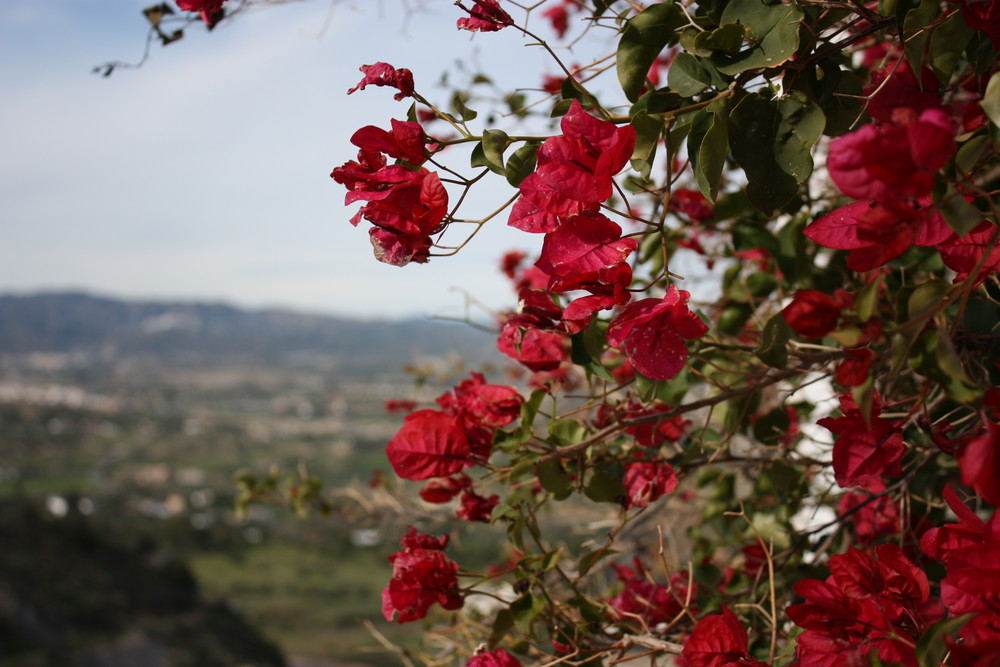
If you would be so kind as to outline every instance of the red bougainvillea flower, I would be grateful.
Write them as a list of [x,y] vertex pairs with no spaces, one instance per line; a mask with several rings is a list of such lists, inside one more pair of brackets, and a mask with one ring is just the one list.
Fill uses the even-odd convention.
[[[956,272],[956,282],[963,280],[974,270],[985,254],[998,232],[997,227],[989,222],[984,222],[971,232],[962,238],[953,235],[950,239],[939,246],[939,252],[944,263]],[[989,255],[984,262],[976,279],[976,284],[982,283],[990,274],[1000,269],[1000,244],[996,244],[992,249]]]
[[499,496],[495,494],[490,495],[488,498],[477,494],[471,491],[467,490],[462,493],[461,500],[461,506],[456,512],[456,518],[464,520],[488,523],[494,508],[499,504]]
[[464,380],[451,391],[437,398],[437,402],[443,409],[452,414],[462,423],[471,426],[479,426],[494,430],[510,424],[520,417],[523,398],[513,386],[487,384],[484,376],[480,373],[473,372],[470,379]]
[[354,87],[348,90],[348,94],[365,89],[367,85],[395,87],[399,92],[394,95],[394,99],[398,101],[413,95],[414,91],[414,84],[412,72],[406,68],[396,69],[385,62],[379,62],[372,65],[362,65],[359,70],[364,74],[363,79]]
[[864,383],[868,378],[869,371],[874,355],[870,349],[866,348],[845,350],[848,356],[837,368],[835,374],[836,381],[842,385],[850,387],[858,386]]
[[941,599],[951,614],[980,613],[1000,614],[1000,559],[996,558],[1000,550],[1000,511],[995,511],[987,522],[982,520],[960,500],[949,484],[942,495],[960,522],[930,529],[921,538],[921,550],[929,556],[944,563],[948,573],[941,583]]
[[515,23],[510,15],[500,7],[497,0],[473,0],[474,6],[470,9],[465,7],[460,0],[454,3],[471,16],[458,19],[457,28],[472,31],[493,32]]
[[861,413],[850,394],[844,394],[840,398],[842,417],[825,417],[816,422],[837,435],[833,450],[833,466],[836,482],[842,487],[859,486],[869,489],[876,488],[884,476],[897,476],[901,474],[900,462],[906,450],[901,434],[893,423],[875,417],[881,410],[881,400],[875,394],[870,422]]
[[924,110],[941,108],[940,83],[930,67],[924,67],[919,81],[906,59],[890,61],[881,69],[872,73],[869,85],[864,89],[864,95],[868,97],[867,111],[872,118],[881,123],[891,123],[895,109],[906,108],[920,115]]
[[672,406],[659,402],[648,405],[632,400],[617,412],[617,420],[625,422],[639,418],[644,418],[641,424],[630,425],[625,428],[624,432],[634,437],[638,445],[647,448],[659,447],[665,442],[676,442],[683,436],[685,429],[692,423],[681,415],[668,418],[665,416],[652,419],[652,415],[664,415],[671,410]]
[[369,231],[377,260],[402,267],[412,261],[426,263],[432,241],[429,235],[440,230],[448,207],[448,195],[437,174],[422,168],[415,171],[400,165],[386,165],[384,156],[379,152],[362,148],[357,162],[353,161],[333,170],[330,177],[349,189],[344,202],[348,204],[361,200],[368,201],[350,221],[356,227],[363,218],[376,226]]
[[696,598],[696,587],[689,583],[686,571],[675,572],[671,577],[669,589],[666,585],[653,583],[645,567],[638,558],[634,558],[632,568],[618,564],[613,565],[616,576],[623,584],[623,588],[619,594],[608,600],[608,604],[617,614],[622,621],[639,621],[648,628],[652,628],[661,623],[669,623],[684,610],[684,604]]
[[677,210],[685,214],[690,220],[696,224],[703,222],[712,217],[714,210],[713,206],[707,200],[699,191],[682,188],[672,190],[670,198],[670,204],[672,209]]
[[521,667],[520,661],[515,658],[502,648],[498,648],[491,651],[487,651],[483,648],[478,650],[472,659],[468,662],[466,667]]
[[782,316],[794,331],[809,338],[822,338],[836,329],[842,310],[850,305],[850,295],[843,290],[838,290],[836,297],[814,290],[800,290],[794,296],[792,300],[781,312]]
[[209,29],[215,26],[224,15],[222,8],[225,0],[177,0],[177,5],[182,11],[196,12],[200,13],[202,20],[208,25]]
[[980,434],[964,443],[957,454],[963,483],[970,487],[985,500],[996,507],[1000,507],[1000,426],[984,416],[984,427]]
[[607,339],[610,345],[621,348],[637,371],[654,380],[667,380],[677,375],[683,367],[688,355],[684,339],[695,339],[705,334],[709,329],[697,315],[688,309],[687,304],[690,294],[671,285],[663,299],[648,298],[629,305],[610,325],[607,332]]
[[464,473],[460,473],[451,477],[430,479],[418,493],[424,501],[436,504],[441,504],[449,502],[459,495],[462,491],[471,487],[472,479]]
[[918,116],[910,109],[895,113],[893,125],[866,125],[833,141],[829,150],[828,167],[831,178],[845,195],[857,199],[868,199],[883,202],[895,199],[917,199],[929,195],[933,188],[936,172],[955,154],[954,126],[948,114],[941,109],[928,109]]
[[555,230],[564,218],[595,210],[598,204],[608,199],[613,191],[612,179],[627,163],[633,152],[635,140],[635,129],[628,125],[621,127],[589,115],[575,99],[561,121],[562,135],[548,138],[538,150],[536,170],[520,183],[521,197],[512,209],[508,224],[524,231],[535,233],[547,233]]
[[639,461],[630,463],[626,467],[623,482],[627,492],[625,508],[643,508],[663,496],[673,492],[677,485],[678,479],[674,469],[665,461],[652,461],[646,462]]
[[748,633],[739,620],[727,607],[723,606],[722,613],[705,616],[699,620],[684,646],[682,653],[689,667],[767,667],[767,665],[751,657],[749,653]]
[[351,143],[367,151],[375,151],[383,153],[391,157],[403,160],[414,166],[419,166],[428,159],[425,150],[425,137],[422,126],[418,123],[391,119],[392,130],[388,131],[374,126],[366,126],[355,132],[351,139]]
[[435,410],[424,409],[416,411],[405,418],[403,425],[387,446],[386,453],[389,461],[397,475],[406,479],[417,481],[438,477],[446,477],[458,472],[471,463],[471,446],[465,434],[452,416]]
[[845,205],[819,218],[804,229],[804,236],[827,248],[850,250],[847,260],[848,268],[860,272],[866,272],[883,265],[914,245],[927,246],[938,246],[954,236],[944,219],[930,204],[930,197],[911,202],[890,201],[886,203],[864,200]]
[[929,583],[925,574],[905,556],[897,544],[876,546],[872,555],[850,547],[847,554],[830,556],[831,575],[826,581],[803,579],[793,589],[806,602],[786,608],[789,618],[806,631],[799,636],[795,652],[802,667],[829,667],[833,665],[866,664],[871,653],[875,652],[884,663],[898,662],[909,667],[916,667],[915,641],[939,615],[927,617],[921,612],[929,598]]
[[887,495],[878,495],[884,492],[886,486],[881,482],[872,483],[867,492],[852,491],[844,495],[839,501],[838,512],[841,516],[846,516],[853,526],[858,542],[864,545],[870,545],[880,538],[898,535],[902,528],[899,504]]
[[405,414],[414,411],[417,406],[417,401],[408,399],[391,399],[386,401],[384,407],[387,413],[392,414]]
[[566,3],[553,6],[542,13],[542,16],[548,20],[552,28],[560,39],[563,38],[568,28],[568,22],[569,16]]
[[416,532],[412,526],[402,540],[403,550],[388,557],[393,569],[392,578],[382,594],[382,613],[390,623],[398,613],[398,624],[425,618],[430,607],[436,603],[448,610],[461,609],[463,602],[456,576],[458,565],[447,558],[443,552],[449,540],[447,534],[438,538]]
[[595,272],[579,274],[562,279],[553,279],[549,286],[552,291],[557,293],[585,290],[591,294],[579,297],[570,302],[563,311],[560,324],[563,330],[571,334],[583,331],[590,323],[598,311],[612,308],[628,303],[631,299],[631,294],[628,289],[632,281],[632,269],[626,262],[620,262],[610,267],[603,268]]
[[545,236],[541,254],[536,266],[549,275],[558,278],[564,278],[578,274],[596,272],[621,262],[637,249],[638,243],[634,238],[621,238],[622,228],[598,212],[587,212],[580,215],[566,219],[560,227]]
[[961,6],[963,18],[967,25],[975,30],[985,32],[995,48],[1000,50],[1000,4],[992,0],[957,0]]

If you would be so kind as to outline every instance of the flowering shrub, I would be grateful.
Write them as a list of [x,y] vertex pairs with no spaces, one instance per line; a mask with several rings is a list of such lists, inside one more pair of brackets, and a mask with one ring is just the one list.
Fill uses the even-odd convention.
[[[1000,663],[1000,290],[998,9],[992,1],[727,0],[650,2],[555,0],[530,3],[477,0],[454,7],[455,28],[481,33],[514,32],[551,56],[556,75],[540,72],[505,99],[481,126],[466,90],[440,106],[408,70],[383,63],[365,66],[356,90],[385,85],[413,104],[388,126],[360,128],[351,139],[359,158],[332,170],[349,204],[364,202],[349,222],[367,221],[376,259],[393,265],[445,261],[485,224],[509,224],[535,248],[503,254],[497,267],[515,286],[518,309],[496,316],[497,347],[521,370],[519,387],[474,374],[429,406],[394,401],[392,411],[408,413],[386,452],[397,477],[418,482],[430,514],[505,528],[509,548],[485,574],[464,570],[444,554],[449,535],[406,534],[382,601],[387,620],[424,620],[462,665],[612,665],[640,656],[667,657],[690,667],[875,664],[981,666]],[[604,507],[601,532],[566,542],[547,532],[546,515],[589,512]],[[469,191],[486,178],[505,184],[510,193],[484,218],[462,212]],[[615,33],[608,57],[567,66],[550,44],[596,42]],[[544,122],[548,131],[517,135],[520,125]],[[190,11],[212,11],[217,3],[187,3]],[[490,608],[468,603],[481,595],[496,603]]]

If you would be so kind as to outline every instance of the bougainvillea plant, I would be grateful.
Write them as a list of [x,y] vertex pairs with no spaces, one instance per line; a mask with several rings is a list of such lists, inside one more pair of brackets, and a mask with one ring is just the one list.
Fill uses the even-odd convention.
[[[344,219],[366,227],[377,260],[398,266],[445,261],[484,225],[508,225],[523,232],[523,250],[498,257],[498,268],[512,281],[518,306],[495,319],[498,348],[522,372],[520,382],[474,374],[430,405],[396,400],[390,409],[408,414],[386,450],[393,472],[460,533],[464,522],[487,522],[505,529],[507,549],[485,573],[471,572],[447,555],[448,529],[426,519],[403,538],[383,600],[386,620],[421,621],[448,650],[427,663],[507,667],[518,665],[611,665],[638,658],[686,666],[1000,665],[1000,224],[996,200],[1000,187],[1000,4],[976,0],[724,0],[644,2],[606,0],[464,1],[453,8],[453,28],[481,33],[512,32],[551,56],[551,72],[530,72],[483,124],[464,90],[442,106],[401,63],[368,63],[353,93],[383,85],[401,103],[399,117],[354,132],[358,156],[331,173],[356,210]],[[596,507],[605,517],[585,540],[561,540],[546,530],[551,515],[587,516]],[[588,40],[610,47],[590,64],[564,63],[553,45]],[[491,211],[469,212],[468,193],[490,179],[508,189]],[[186,2],[182,8],[212,16],[220,2]]]

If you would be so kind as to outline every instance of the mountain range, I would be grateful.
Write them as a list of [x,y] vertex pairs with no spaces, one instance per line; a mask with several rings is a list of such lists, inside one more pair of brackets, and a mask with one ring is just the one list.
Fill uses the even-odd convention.
[[397,368],[419,357],[457,354],[464,359],[481,359],[496,356],[494,337],[466,323],[437,320],[368,321],[274,309],[248,310],[221,303],[130,301],[75,292],[24,295],[0,294],[0,355],[16,355],[40,352],[76,354],[83,357],[147,357],[166,362],[201,363],[234,363],[250,361],[287,365],[318,363],[344,371],[359,372]]

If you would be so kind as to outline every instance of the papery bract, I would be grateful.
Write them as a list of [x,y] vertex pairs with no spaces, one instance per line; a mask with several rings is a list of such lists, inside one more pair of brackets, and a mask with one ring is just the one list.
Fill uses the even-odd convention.
[[648,577],[646,567],[635,557],[632,568],[617,564],[613,565],[617,579],[624,583],[621,592],[608,600],[609,606],[624,620],[633,622],[637,619],[650,628],[660,623],[667,623],[683,612],[685,604],[695,599],[697,587],[689,583],[686,571],[676,572],[671,576],[669,586],[652,582]]
[[521,667],[521,662],[502,648],[498,648],[491,651],[485,651],[485,649],[477,651],[473,658],[467,663],[466,667]]
[[386,454],[396,474],[403,478],[416,481],[437,477],[445,477],[461,471],[466,465],[470,465],[471,446],[465,434],[452,416],[434,410],[424,409],[412,413],[405,418],[403,425],[387,446]]
[[869,423],[860,412],[849,394],[840,397],[843,417],[824,417],[816,422],[837,435],[833,451],[833,468],[836,481],[841,487],[858,486],[869,488],[881,482],[882,476],[895,476],[901,474],[900,461],[906,450],[902,435],[893,423],[875,418],[882,408],[879,399],[874,400],[873,414]]
[[454,3],[468,13],[469,17],[457,19],[457,28],[471,31],[494,32],[514,23],[509,14],[501,8],[496,0],[472,0],[474,6],[470,9],[466,8],[460,0]]
[[683,655],[689,667],[768,667],[764,664],[749,656],[749,642],[747,632],[739,620],[725,605],[721,614],[708,615],[699,620],[683,647]]
[[644,508],[657,499],[674,491],[678,482],[677,476],[673,468],[665,461],[636,461],[628,464],[625,469],[625,474],[622,482],[626,489],[625,508]]
[[793,330],[802,335],[812,338],[822,338],[835,330],[843,307],[840,303],[831,296],[815,290],[801,290],[796,293],[791,302],[781,312],[782,316]]
[[447,558],[443,552],[448,542],[448,535],[438,538],[418,533],[411,526],[402,541],[403,550],[388,557],[393,569],[392,578],[382,594],[382,611],[387,621],[393,621],[398,614],[397,623],[404,623],[424,618],[432,605],[437,604],[448,610],[455,610],[462,607],[463,599],[458,587],[457,577],[458,565]]
[[460,501],[462,503],[456,513],[456,517],[463,520],[489,523],[492,512],[499,502],[499,496],[495,494],[485,497],[467,490],[462,493]]
[[595,272],[612,266],[620,262],[637,249],[638,245],[635,239],[621,237],[622,228],[601,214],[594,212],[567,218],[559,228],[546,235],[540,258],[535,265],[551,276],[564,278],[576,274]]
[[666,380],[672,378],[682,369],[687,358],[687,348],[683,339],[695,339],[705,334],[709,328],[686,305],[690,295],[687,291],[678,289],[672,285],[663,299],[649,298],[629,305],[611,324],[607,332],[607,339],[610,344],[623,350],[635,368],[644,375],[655,380]]
[[399,92],[394,95],[394,99],[398,101],[413,95],[414,91],[414,84],[412,72],[406,68],[397,69],[384,62],[378,62],[373,65],[363,65],[360,69],[364,75],[363,79],[354,87],[348,90],[348,94],[365,89],[367,85],[395,87]]

